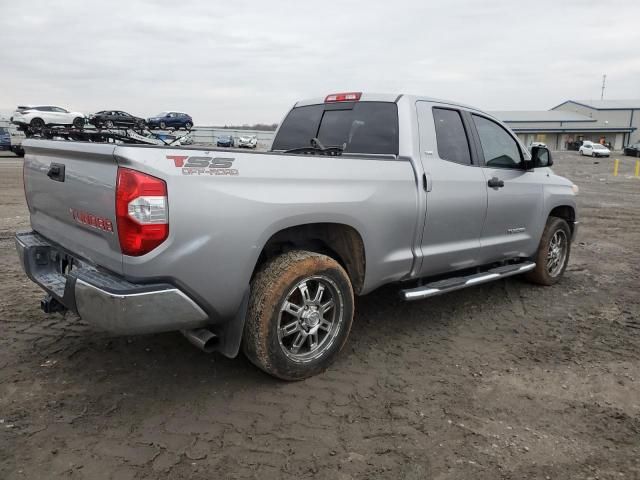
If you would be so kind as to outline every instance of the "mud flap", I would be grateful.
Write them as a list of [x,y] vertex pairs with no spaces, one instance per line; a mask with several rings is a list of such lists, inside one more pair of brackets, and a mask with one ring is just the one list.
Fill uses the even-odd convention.
[[215,329],[215,333],[221,338],[215,350],[228,358],[235,358],[239,352],[243,334],[250,294],[250,287],[248,286],[243,297],[241,304],[234,318],[225,324]]

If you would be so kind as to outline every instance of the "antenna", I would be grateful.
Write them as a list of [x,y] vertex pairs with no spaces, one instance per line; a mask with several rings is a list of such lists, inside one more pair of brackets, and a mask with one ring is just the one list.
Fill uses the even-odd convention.
[[607,75],[605,74],[604,74],[602,79],[601,96],[601,100],[603,100],[604,96],[605,87],[606,79]]

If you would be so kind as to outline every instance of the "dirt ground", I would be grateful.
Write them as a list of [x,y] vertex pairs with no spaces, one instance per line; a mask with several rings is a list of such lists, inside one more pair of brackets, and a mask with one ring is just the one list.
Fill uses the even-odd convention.
[[12,238],[15,230],[28,227],[27,210],[23,199],[20,160],[0,157],[0,479],[258,478],[384,479],[640,479],[640,178],[632,178],[634,159],[621,157],[620,177],[612,177],[612,159],[579,158],[576,153],[557,153],[555,171],[573,179],[580,187],[581,228],[564,281],[553,287],[535,287],[519,279],[505,280],[414,303],[402,303],[391,286],[357,300],[355,324],[348,344],[336,364],[324,374],[300,383],[283,383],[264,375],[242,357],[232,360],[198,351],[179,334],[113,338],[90,330],[73,316],[44,315],[38,307],[42,292],[28,281],[18,265]]

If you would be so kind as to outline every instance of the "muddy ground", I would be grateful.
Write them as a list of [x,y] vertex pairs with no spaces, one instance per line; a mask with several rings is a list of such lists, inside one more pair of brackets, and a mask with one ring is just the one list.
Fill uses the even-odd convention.
[[575,153],[556,154],[556,171],[573,179],[580,187],[581,228],[564,281],[553,287],[536,287],[514,278],[415,303],[401,303],[390,286],[357,300],[357,313],[350,341],[336,364],[326,373],[300,383],[282,383],[263,374],[242,357],[232,360],[198,351],[177,334],[114,338],[91,331],[76,318],[45,314],[38,309],[41,292],[26,279],[16,260],[12,237],[15,230],[29,226],[23,198],[20,161],[0,157],[0,479],[256,478],[261,479],[299,478],[340,479],[363,478],[507,479],[640,479],[640,178],[632,178],[634,160],[622,156],[621,176],[612,177],[612,159],[579,158]]

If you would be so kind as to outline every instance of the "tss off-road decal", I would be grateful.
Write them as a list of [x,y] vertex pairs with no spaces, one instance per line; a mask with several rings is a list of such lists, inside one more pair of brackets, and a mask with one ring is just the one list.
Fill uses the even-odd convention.
[[198,156],[189,156],[167,155],[166,158],[173,161],[176,168],[182,168],[182,175],[210,175],[235,176],[239,175],[238,169],[232,168],[235,158]]

